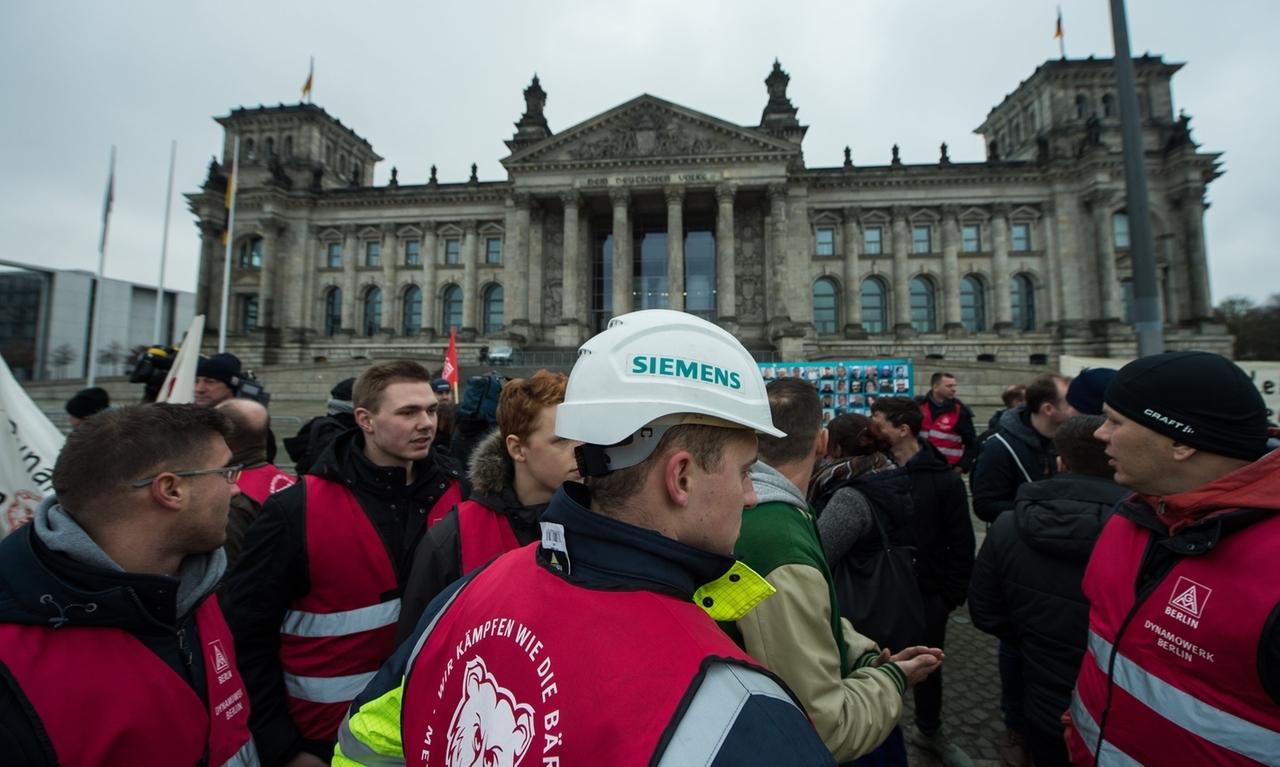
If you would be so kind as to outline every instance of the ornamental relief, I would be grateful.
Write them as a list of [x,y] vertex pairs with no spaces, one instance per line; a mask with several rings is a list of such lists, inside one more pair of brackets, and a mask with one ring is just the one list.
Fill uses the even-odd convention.
[[765,289],[764,262],[764,229],[763,212],[759,207],[735,210],[735,279],[737,291],[735,309],[739,322],[750,323],[763,323],[765,319],[764,293]]
[[[651,108],[636,110],[622,116],[597,131],[593,131],[561,151],[564,158],[575,160],[598,160],[605,159],[690,156],[723,153],[734,150],[728,139],[671,114]],[[758,147],[748,147],[752,150],[758,151]],[[743,149],[748,148],[743,141]]]
[[543,288],[541,298],[542,304],[544,325],[554,325],[560,323],[563,306],[561,284],[563,277],[563,217],[558,214],[549,214],[544,218],[543,256]]

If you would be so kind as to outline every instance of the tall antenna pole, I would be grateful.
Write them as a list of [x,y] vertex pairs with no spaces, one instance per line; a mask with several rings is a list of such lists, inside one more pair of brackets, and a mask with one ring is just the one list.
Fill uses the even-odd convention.
[[114,171],[116,155],[116,146],[112,145],[110,154],[109,177],[104,203],[102,227],[100,240],[98,268],[93,282],[92,297],[92,310],[90,323],[89,344],[87,364],[87,387],[93,387],[96,380],[96,362],[99,326],[103,296],[102,284],[104,269],[109,219],[114,197]]

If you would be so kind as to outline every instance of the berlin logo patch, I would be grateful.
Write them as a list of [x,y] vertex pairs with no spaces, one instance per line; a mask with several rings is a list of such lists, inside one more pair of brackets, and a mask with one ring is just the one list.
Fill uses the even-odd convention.
[[1207,587],[1180,575],[1171,594],[1169,605],[1199,619],[1213,590]]
[[216,639],[208,643],[212,650],[212,655],[214,662],[214,669],[215,673],[220,673],[230,668],[230,664],[225,652],[222,647],[221,639]]

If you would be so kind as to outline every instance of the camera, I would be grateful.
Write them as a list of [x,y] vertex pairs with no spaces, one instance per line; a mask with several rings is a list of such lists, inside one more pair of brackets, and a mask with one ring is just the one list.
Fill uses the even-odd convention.
[[144,393],[142,402],[146,403],[155,401],[167,375],[172,366],[176,353],[174,348],[162,345],[149,346],[139,357],[129,379],[131,383],[144,383]]

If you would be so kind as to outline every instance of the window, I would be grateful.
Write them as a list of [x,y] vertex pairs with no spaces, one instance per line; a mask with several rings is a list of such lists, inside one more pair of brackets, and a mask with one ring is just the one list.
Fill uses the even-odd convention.
[[669,299],[667,248],[667,237],[664,231],[646,230],[643,224],[634,228],[632,299],[632,307],[637,310],[667,308]]
[[259,237],[254,237],[241,243],[239,251],[238,266],[243,269],[254,269],[261,268],[262,264],[263,250],[263,240]]
[[252,160],[256,158],[256,146],[253,138],[248,138],[245,142],[245,154],[248,160]]
[[502,330],[504,323],[504,313],[503,309],[504,299],[504,291],[502,286],[496,283],[488,286],[483,293],[483,305],[484,309],[483,320],[483,333],[490,334]]
[[381,266],[380,249],[380,242],[373,241],[365,242],[365,258],[364,265],[368,267],[376,267]]
[[684,243],[684,263],[685,311],[712,322],[715,317],[716,289],[715,236],[709,228],[705,230],[686,228]]
[[932,282],[927,277],[919,276],[912,279],[910,283],[911,324],[917,332],[928,333],[937,332],[936,299],[936,293]]
[[375,335],[381,329],[382,303],[382,292],[380,288],[372,287],[366,292],[363,304],[362,321],[362,335],[369,337]]
[[1129,220],[1126,212],[1118,212],[1113,217],[1113,225],[1114,247],[1117,249],[1128,249],[1130,246],[1130,239]]
[[830,278],[824,277],[815,281],[813,289],[813,306],[814,326],[817,333],[822,334],[833,334],[837,332],[839,317],[839,301],[837,284]]
[[978,224],[967,224],[962,226],[962,247],[964,252],[969,253],[976,253],[982,251],[981,232],[981,226]]
[[1101,102],[1103,111],[1103,116],[1109,118],[1114,116],[1114,99],[1112,94],[1108,93],[1103,95]]
[[501,238],[491,237],[486,239],[485,244],[485,264],[502,264],[502,242]]
[[342,261],[342,244],[338,242],[331,242],[326,245],[327,251],[327,264],[328,268],[340,268],[343,266]]
[[912,235],[913,239],[912,252],[918,254],[926,254],[932,252],[931,239],[931,227],[927,225],[918,225],[912,227]]
[[887,302],[886,298],[887,290],[885,283],[880,278],[872,277],[863,281],[860,291],[861,299],[861,323],[865,331],[869,333],[882,333],[886,331],[887,319]]
[[1030,223],[1015,223],[1011,225],[1012,243],[1012,251],[1019,252],[1031,251]]
[[442,317],[441,328],[442,332],[446,332],[453,328],[460,328],[462,321],[462,289],[457,285],[447,285],[442,294],[441,309]]
[[325,295],[323,326],[324,335],[330,337],[335,336],[341,327],[342,301],[341,289],[335,286],[330,288]]
[[257,329],[258,325],[258,297],[255,295],[246,295],[240,297],[239,315],[240,323],[240,329],[242,333],[248,333]]
[[460,264],[460,240],[456,238],[449,238],[445,240],[445,264],[452,265]]
[[1086,96],[1083,94],[1077,94],[1075,101],[1076,115],[1076,119],[1081,120],[1086,118],[1088,110],[1088,102]]
[[980,278],[975,275],[968,275],[963,278],[960,288],[960,298],[961,320],[964,327],[968,332],[978,332],[986,330],[985,302],[985,288]]
[[421,264],[421,241],[414,239],[405,241],[404,256],[404,264],[408,266],[416,266]]
[[420,332],[422,325],[422,294],[421,289],[415,286],[410,286],[405,292],[403,297],[402,328],[402,334],[406,336],[416,335]]
[[334,164],[335,154],[335,149],[332,143],[326,143],[325,152],[325,156],[327,164],[332,165]]
[[1027,331],[1035,330],[1036,325],[1034,283],[1027,274],[1018,274],[1013,277],[1011,288],[1012,323],[1015,329]]
[[869,226],[864,229],[864,253],[867,255],[880,255],[883,253],[882,246],[882,227],[876,226]]
[[284,138],[283,147],[283,153],[286,158],[291,158],[293,154],[293,137],[289,135]]
[[835,254],[835,229],[828,227],[821,227],[816,230],[816,255],[819,257],[833,257]]
[[267,158],[273,158],[275,155],[275,141],[273,137],[267,137],[265,141],[265,150]]

